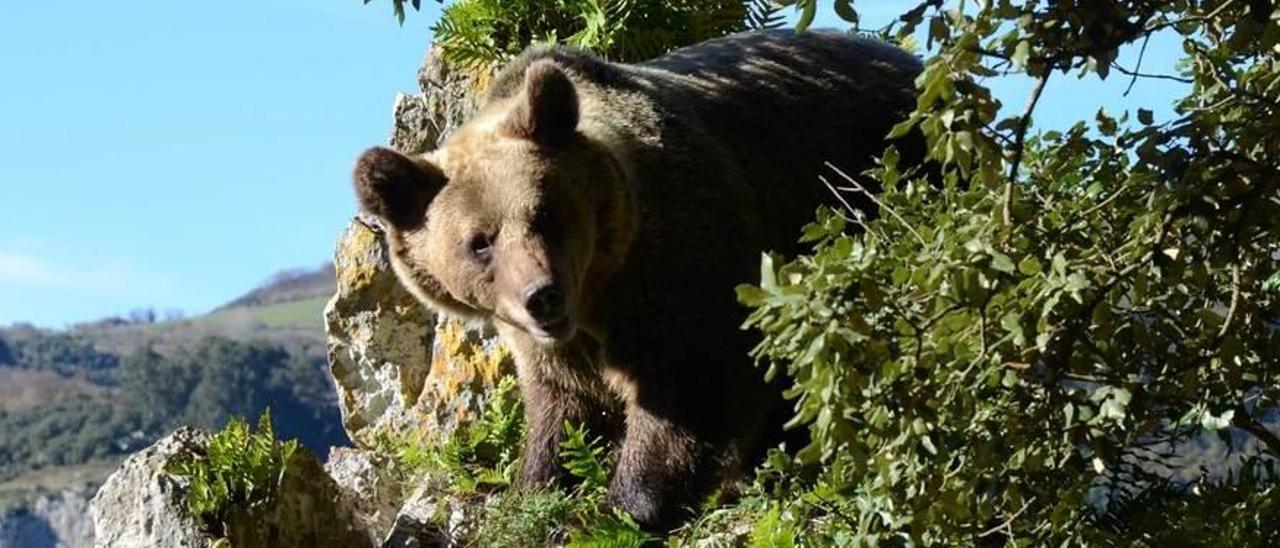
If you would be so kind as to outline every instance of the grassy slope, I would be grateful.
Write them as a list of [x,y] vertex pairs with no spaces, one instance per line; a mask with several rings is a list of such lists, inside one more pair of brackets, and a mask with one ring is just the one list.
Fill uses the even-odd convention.
[[[265,339],[311,355],[323,356],[323,309],[332,291],[332,285],[323,283],[326,275],[330,280],[333,274],[320,271],[305,274],[306,279],[276,277],[273,281],[248,293],[227,306],[208,314],[187,319],[145,324],[118,324],[107,322],[80,325],[72,330],[91,338],[99,350],[124,355],[131,354],[146,344],[151,344],[159,351],[195,346],[205,336],[219,336],[240,340]],[[13,411],[37,408],[44,403],[63,400],[83,394],[97,394],[108,390],[79,377],[62,377],[52,372],[0,367],[0,410]],[[9,507],[26,502],[38,493],[55,491],[88,483],[100,484],[119,464],[122,458],[99,460],[77,465],[42,468],[27,472],[0,483],[0,516]]]
[[202,323],[207,325],[241,321],[247,319],[268,328],[322,330],[322,313],[328,299],[324,297],[315,297],[297,301],[280,303],[263,306],[241,307],[220,310],[195,320],[196,323]]

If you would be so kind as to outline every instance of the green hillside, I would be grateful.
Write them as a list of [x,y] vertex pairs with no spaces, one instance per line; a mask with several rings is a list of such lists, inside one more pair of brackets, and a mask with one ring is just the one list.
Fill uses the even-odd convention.
[[328,297],[313,297],[295,301],[288,301],[258,306],[247,306],[221,309],[193,321],[198,324],[210,325],[232,323],[247,320],[251,323],[273,329],[285,329],[312,332],[319,337],[324,329],[322,315]]
[[54,331],[21,324],[0,329],[0,503],[15,504],[38,492],[47,492],[80,482],[100,482],[122,457],[147,445],[181,423],[219,429],[232,416],[256,417],[269,406],[280,434],[295,438],[322,455],[332,446],[347,443],[325,368],[322,311],[333,288],[332,268],[327,265],[317,270],[284,272],[208,314],[163,320],[148,312],[130,314],[130,319],[109,318]]

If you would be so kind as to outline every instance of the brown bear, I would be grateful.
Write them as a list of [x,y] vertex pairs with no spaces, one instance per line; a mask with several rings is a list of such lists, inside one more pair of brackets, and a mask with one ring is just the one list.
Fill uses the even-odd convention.
[[748,355],[754,336],[740,328],[747,311],[735,301],[735,285],[758,281],[761,251],[797,252],[799,231],[830,194],[817,178],[826,160],[856,173],[885,148],[887,132],[915,106],[914,79],[922,68],[915,57],[883,43],[836,33],[785,31],[741,34],[701,43],[637,65],[614,64],[566,47],[531,47],[495,78],[483,108],[437,150],[413,159],[382,147],[365,151],[354,170],[355,188],[363,208],[385,221],[394,267],[403,284],[429,306],[452,315],[491,323],[515,355],[527,422],[520,484],[530,488],[566,478],[556,458],[568,420],[621,443],[607,501],[651,529],[671,526],[721,482],[749,465],[786,415],[777,387],[768,385]]

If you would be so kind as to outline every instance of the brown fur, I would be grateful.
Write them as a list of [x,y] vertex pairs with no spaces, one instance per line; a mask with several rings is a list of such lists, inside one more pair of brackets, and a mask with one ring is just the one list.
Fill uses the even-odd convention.
[[[920,69],[918,60],[889,46],[828,33],[742,34],[689,47],[642,65],[617,65],[565,48],[534,48],[515,61],[497,78],[484,108],[436,152],[411,160],[381,148],[365,152],[354,175],[362,206],[387,220],[394,266],[405,285],[428,304],[454,314],[492,322],[515,354],[528,425],[521,483],[528,488],[564,478],[556,459],[565,421],[584,423],[598,433],[620,439],[621,447],[608,498],[649,528],[672,526],[718,484],[751,463],[784,412],[776,388],[766,384],[747,356],[753,337],[739,328],[746,311],[735,302],[734,285],[756,281],[761,250],[798,251],[795,238],[827,193],[815,177],[826,159],[856,173],[884,146],[883,136],[914,105],[913,79]],[[908,159],[919,156],[919,141],[900,143]]]

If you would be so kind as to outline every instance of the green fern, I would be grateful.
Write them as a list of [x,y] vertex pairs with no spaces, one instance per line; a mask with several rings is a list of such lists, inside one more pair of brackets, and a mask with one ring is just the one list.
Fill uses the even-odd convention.
[[488,405],[474,422],[456,432],[446,440],[420,442],[381,440],[379,444],[391,454],[398,470],[409,477],[431,475],[444,478],[454,493],[463,495],[489,491],[510,485],[516,475],[519,448],[523,429],[523,408],[519,399],[518,384],[514,378],[508,377],[501,380],[492,394]]
[[578,529],[572,532],[567,547],[572,548],[637,548],[655,545],[660,539],[643,531],[635,521],[626,513],[619,511],[614,511],[610,513],[600,513],[589,523],[591,527]]
[[297,448],[296,439],[281,443],[275,439],[269,409],[259,419],[256,433],[251,431],[247,422],[240,418],[233,418],[224,429],[211,437],[203,454],[187,459],[176,459],[168,464],[166,471],[173,475],[186,478],[188,482],[186,501],[189,512],[203,521],[210,533],[217,537],[225,536],[225,523],[234,509],[250,510],[269,505],[273,502],[289,461]]
[[753,30],[760,30],[780,28],[785,25],[785,17],[783,13],[785,6],[773,0],[751,0],[748,4],[748,10],[746,22],[748,27]]
[[582,490],[591,490],[607,488],[608,481],[609,467],[605,450],[599,439],[589,439],[585,427],[566,421],[565,426],[566,436],[561,445],[560,455],[564,463],[565,468],[573,475],[583,480]]
[[[624,62],[641,61],[696,42],[755,27],[752,6],[764,3],[760,0],[693,0],[671,1],[648,0],[461,0],[446,7],[441,19],[433,28],[435,41],[441,46],[446,62],[478,72],[491,72],[532,43],[565,43],[595,52],[607,59]],[[781,20],[775,6],[770,24],[779,24]]]

